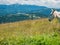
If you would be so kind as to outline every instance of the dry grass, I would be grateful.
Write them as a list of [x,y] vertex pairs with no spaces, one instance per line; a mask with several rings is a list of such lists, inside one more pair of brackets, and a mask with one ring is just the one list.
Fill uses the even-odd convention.
[[[40,34],[38,35],[46,33],[47,34],[48,34],[52,33],[57,30],[60,31],[60,23],[58,23],[58,21],[54,19],[52,22],[49,22],[48,19],[39,19],[37,20],[32,20],[19,22],[9,23],[4,24],[0,24],[0,35],[4,35],[4,36],[8,35],[6,36],[12,35],[16,35],[14,36],[19,35],[21,34],[22,35],[36,35]],[[6,34],[7,35],[5,35],[5,34]]]
[[[31,20],[18,22],[10,23],[0,24],[0,45],[60,45],[60,34],[59,36],[60,32],[60,23],[56,20],[58,19],[55,19],[51,22],[47,21],[49,20],[45,18],[45,19]],[[58,37],[57,35],[58,33]],[[41,36],[40,37],[40,35],[41,35]],[[56,36],[57,36],[57,37],[56,38]]]

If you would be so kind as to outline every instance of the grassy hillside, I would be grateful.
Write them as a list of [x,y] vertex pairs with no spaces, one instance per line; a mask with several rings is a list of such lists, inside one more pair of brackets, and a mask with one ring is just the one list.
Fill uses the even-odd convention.
[[40,19],[36,20],[30,20],[17,22],[11,23],[0,24],[0,45],[60,45],[60,34],[59,36],[60,32],[60,24],[57,19],[55,19],[51,22],[48,21],[48,19]]

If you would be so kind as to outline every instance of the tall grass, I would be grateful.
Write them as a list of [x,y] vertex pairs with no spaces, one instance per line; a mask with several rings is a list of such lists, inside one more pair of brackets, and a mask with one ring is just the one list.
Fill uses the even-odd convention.
[[60,45],[60,37],[59,36],[49,35],[35,35],[36,36],[23,37],[25,36],[21,37],[22,36],[18,37],[6,38],[5,38],[1,40],[0,41],[0,45]]
[[60,23],[55,19],[51,22],[50,22],[46,19],[39,19],[37,20],[32,20],[19,22],[9,23],[4,24],[0,24],[0,45],[60,45]]

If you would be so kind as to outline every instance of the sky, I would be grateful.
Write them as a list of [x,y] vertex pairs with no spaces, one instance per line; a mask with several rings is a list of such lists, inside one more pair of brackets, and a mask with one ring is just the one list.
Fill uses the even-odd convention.
[[46,6],[52,8],[60,8],[60,0],[0,0],[0,4],[7,4],[8,5],[18,3],[19,4],[23,4],[21,5],[25,4],[34,5],[42,6]]

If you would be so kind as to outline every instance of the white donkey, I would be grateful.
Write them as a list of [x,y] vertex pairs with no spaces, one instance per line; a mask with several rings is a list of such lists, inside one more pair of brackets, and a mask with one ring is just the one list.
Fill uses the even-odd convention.
[[49,21],[51,21],[55,18],[60,19],[60,12],[59,12],[54,9],[52,9],[51,15],[49,19]]

